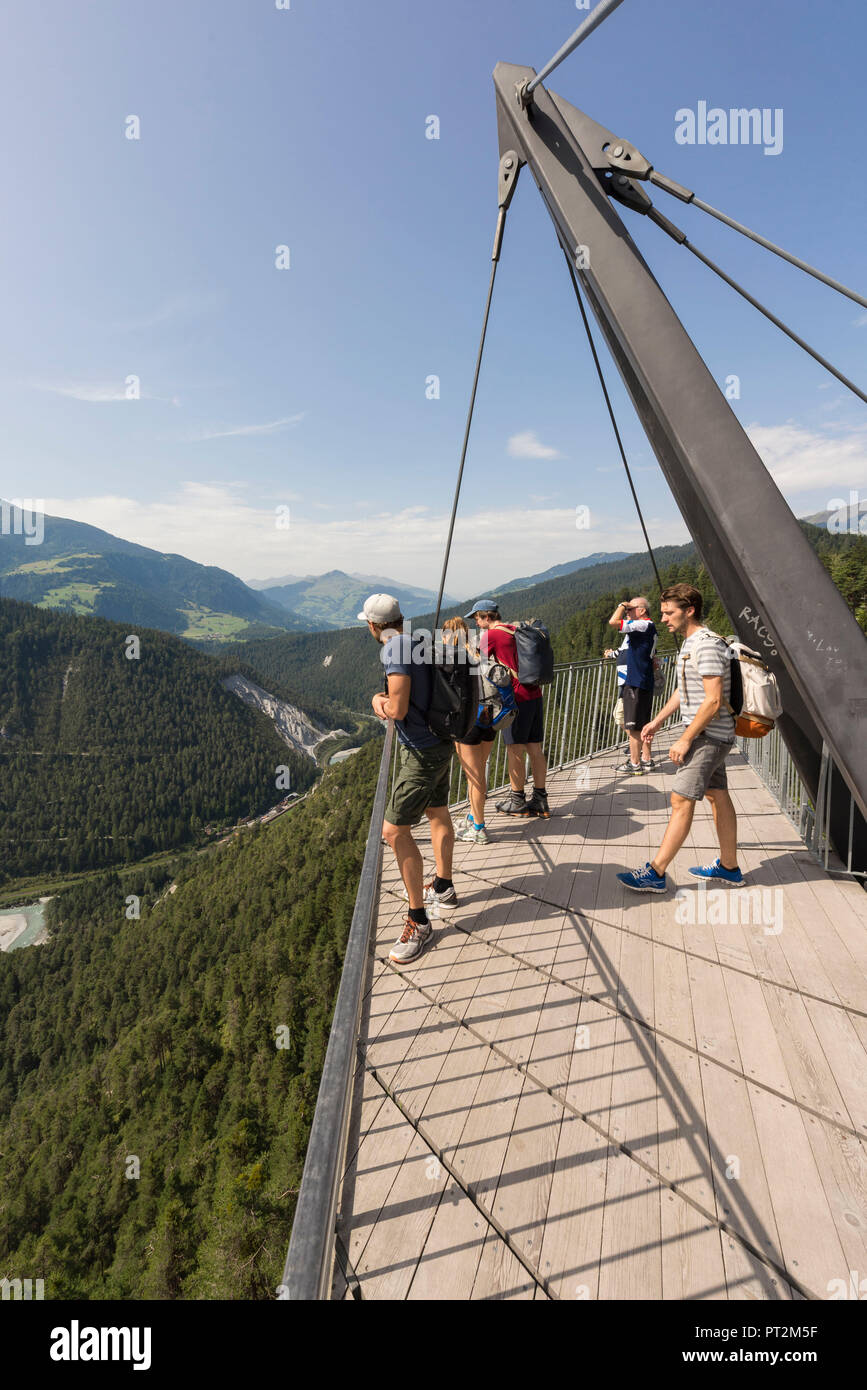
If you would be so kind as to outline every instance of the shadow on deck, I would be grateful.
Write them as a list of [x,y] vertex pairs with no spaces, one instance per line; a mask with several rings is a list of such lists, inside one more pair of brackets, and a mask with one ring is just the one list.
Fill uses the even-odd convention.
[[[709,806],[698,805],[690,840],[669,872],[680,897],[630,894],[614,877],[618,869],[642,866],[657,847],[667,818],[671,763],[642,779],[616,773],[613,753],[549,778],[550,821],[512,822],[493,812],[490,847],[456,845],[454,879],[461,906],[434,921],[436,941],[415,963],[397,969],[386,958],[406,915],[394,860],[386,850],[338,1222],[338,1269],[333,1297],[373,1299],[826,1299],[867,1266],[867,894],[853,882],[832,878],[814,863],[790,822],[738,752],[727,763],[748,889],[703,891],[686,870],[717,854]],[[430,843],[421,826],[416,831],[430,869]]]

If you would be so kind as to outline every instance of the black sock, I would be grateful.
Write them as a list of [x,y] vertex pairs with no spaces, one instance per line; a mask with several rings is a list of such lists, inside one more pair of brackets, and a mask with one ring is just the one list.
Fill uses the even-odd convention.
[[435,893],[442,893],[453,886],[452,880],[435,876],[433,883],[433,888]]
[[540,787],[538,786],[534,786],[534,791],[544,795],[546,794],[546,790],[544,786]]
[[425,909],[411,909],[410,907],[408,914],[410,918],[416,925],[421,926],[428,924],[428,917]]

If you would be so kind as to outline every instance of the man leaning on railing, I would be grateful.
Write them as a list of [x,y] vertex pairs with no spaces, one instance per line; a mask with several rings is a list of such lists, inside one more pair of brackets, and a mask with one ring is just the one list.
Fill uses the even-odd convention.
[[[383,825],[383,836],[395,854],[404,885],[403,896],[408,902],[408,911],[402,932],[388,958],[399,965],[413,960],[433,941],[433,931],[426,908],[435,904],[447,911],[459,905],[451,877],[455,834],[448,806],[452,741],[439,739],[429,728],[426,715],[431,700],[432,674],[430,662],[411,659],[414,639],[403,635],[403,618],[398,601],[389,594],[374,594],[367,599],[358,620],[365,621],[371,634],[381,645],[387,692],[373,695],[372,706],[379,719],[393,718],[400,745],[397,769]],[[411,830],[424,813],[428,816],[436,874],[426,885],[423,881],[423,860]]]

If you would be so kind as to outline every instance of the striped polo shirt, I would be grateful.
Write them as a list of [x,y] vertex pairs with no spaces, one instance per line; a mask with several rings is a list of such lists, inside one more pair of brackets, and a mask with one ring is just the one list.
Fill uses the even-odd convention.
[[723,676],[723,703],[714,718],[705,726],[703,733],[713,742],[729,744],[734,742],[734,718],[725,703],[731,698],[731,674],[729,649],[725,641],[705,626],[685,640],[678,656],[678,686],[681,700],[680,709],[683,724],[690,725],[705,697],[703,677]]

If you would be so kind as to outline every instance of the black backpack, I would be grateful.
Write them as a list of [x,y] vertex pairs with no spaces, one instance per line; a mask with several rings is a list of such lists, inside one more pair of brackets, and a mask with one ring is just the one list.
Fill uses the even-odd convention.
[[[463,741],[475,725],[482,698],[481,683],[478,665],[456,659],[454,646],[435,643],[429,664],[432,677],[431,696],[427,711],[416,707],[426,720],[431,733],[442,740]],[[422,644],[425,639],[412,636],[411,651],[413,659],[417,650],[417,641]],[[387,674],[383,678],[383,692],[388,693]]]
[[455,647],[436,645],[431,666],[432,681],[431,698],[427,713],[427,724],[432,733],[442,740],[464,741],[475,725],[481,698],[479,670],[477,665],[455,659]]
[[512,624],[500,622],[494,623],[491,627],[500,628],[512,633],[515,639],[518,667],[517,671],[513,673],[518,681],[525,686],[539,686],[552,683],[554,675],[554,656],[548,631],[541,621],[536,618]]

